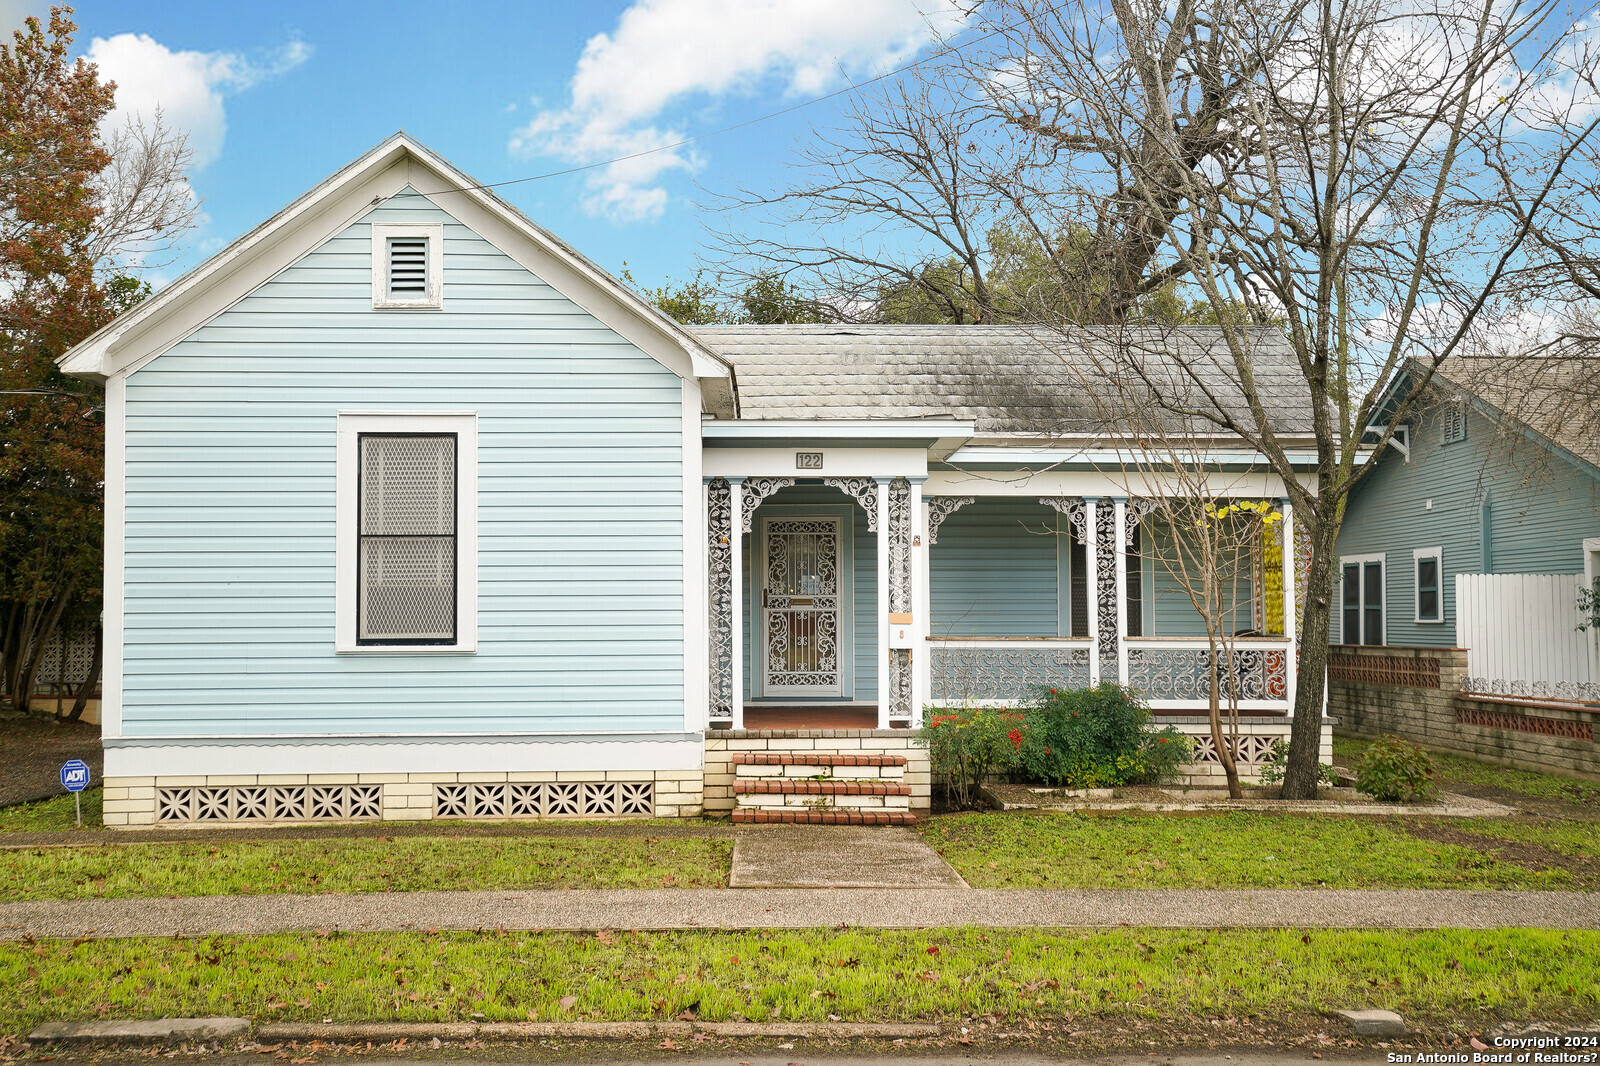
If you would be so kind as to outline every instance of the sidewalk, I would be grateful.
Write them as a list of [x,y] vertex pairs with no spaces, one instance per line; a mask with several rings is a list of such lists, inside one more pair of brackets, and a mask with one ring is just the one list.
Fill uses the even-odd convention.
[[0,939],[252,934],[340,929],[344,931],[513,929],[561,931],[804,928],[935,928],[969,926],[997,928],[1105,928],[1125,925],[1176,928],[1517,928],[1600,929],[1600,894],[1576,892],[1428,890],[1154,890],[778,889],[499,891],[426,892],[352,895],[264,895],[0,903]]

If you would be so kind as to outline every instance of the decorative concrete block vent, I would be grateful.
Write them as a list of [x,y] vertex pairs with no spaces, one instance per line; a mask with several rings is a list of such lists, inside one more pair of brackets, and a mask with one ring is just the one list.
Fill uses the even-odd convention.
[[438,819],[482,819],[501,820],[515,818],[651,816],[654,812],[654,782],[597,781],[593,782],[562,782],[510,783],[498,782],[438,783],[434,785],[434,817]]
[[155,789],[155,819],[157,823],[248,822],[265,821],[379,821],[382,816],[382,786],[377,784],[197,786],[165,786]]
[[904,779],[908,760],[905,756],[880,754],[843,754],[803,751],[736,753],[730,759],[736,775],[732,787],[736,803],[732,816],[733,821],[747,823],[795,823],[891,825],[912,823],[912,787]]

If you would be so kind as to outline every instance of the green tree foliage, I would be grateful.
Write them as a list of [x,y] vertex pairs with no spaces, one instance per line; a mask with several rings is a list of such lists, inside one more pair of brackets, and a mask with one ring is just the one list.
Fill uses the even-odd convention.
[[647,301],[683,326],[726,325],[770,325],[816,323],[826,321],[822,306],[812,297],[795,289],[778,273],[766,273],[757,276],[730,298],[698,271],[692,281],[681,283],[671,282],[653,289],[638,286],[625,265],[621,279],[639,292]]
[[104,444],[98,387],[60,374],[55,361],[68,349],[144,297],[150,289],[135,278],[118,277],[103,283],[96,275],[101,207],[94,182],[113,160],[99,136],[100,121],[112,110],[114,85],[101,81],[93,64],[66,60],[75,28],[69,8],[54,7],[45,26],[31,17],[8,45],[0,45],[0,393],[0,496],[0,691],[12,706],[26,708],[46,641],[66,619],[98,616],[101,589]]
[[[1092,235],[1083,229],[1071,229],[1046,240],[1014,224],[998,223],[987,230],[984,257],[988,265],[981,286],[961,259],[951,255],[907,273],[913,277],[880,288],[872,307],[875,322],[908,325],[981,323],[986,324],[1096,325],[1115,321],[1169,325],[1217,324],[1218,316],[1210,301],[1187,295],[1176,280],[1138,297],[1129,311],[1115,311],[1110,301],[1110,277],[1104,268],[1097,269]],[[1248,322],[1251,314],[1241,303],[1230,309],[1234,322]]]

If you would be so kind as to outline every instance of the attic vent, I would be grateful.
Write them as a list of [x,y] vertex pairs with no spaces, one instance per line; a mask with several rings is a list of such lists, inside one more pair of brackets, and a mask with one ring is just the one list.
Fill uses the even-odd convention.
[[1464,406],[1458,403],[1448,405],[1444,410],[1442,416],[1442,443],[1447,444],[1461,441],[1465,438],[1466,422]]
[[420,299],[426,297],[428,290],[428,239],[407,237],[388,239],[388,293],[394,299]]
[[371,226],[371,257],[373,308],[414,309],[442,309],[443,224],[421,224],[374,222]]

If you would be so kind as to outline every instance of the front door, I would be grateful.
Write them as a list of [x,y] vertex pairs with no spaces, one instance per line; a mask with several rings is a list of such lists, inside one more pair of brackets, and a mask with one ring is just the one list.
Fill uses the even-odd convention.
[[843,676],[840,648],[841,519],[836,517],[813,518],[771,518],[765,521],[761,543],[762,673],[764,695],[779,697],[843,697]]

